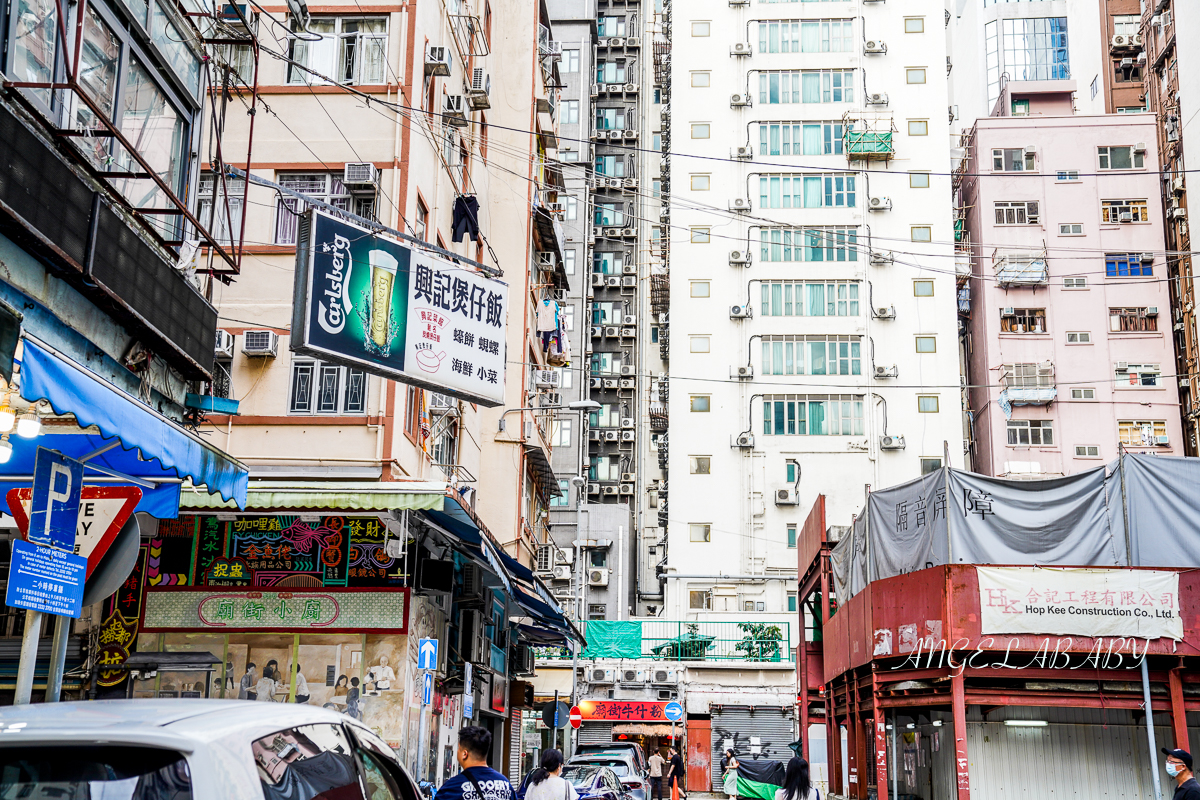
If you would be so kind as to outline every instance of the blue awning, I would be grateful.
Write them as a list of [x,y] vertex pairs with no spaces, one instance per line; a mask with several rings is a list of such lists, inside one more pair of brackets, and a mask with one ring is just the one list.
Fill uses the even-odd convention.
[[249,475],[247,467],[109,383],[65,358],[61,358],[49,348],[25,338],[19,380],[22,397],[28,401],[47,400],[57,414],[73,414],[83,429],[95,425],[104,440],[119,439],[123,448],[138,450],[143,459],[157,461],[161,469],[220,495],[245,507]]
[[[104,470],[112,471],[142,479],[149,479],[145,485],[138,484],[144,493],[136,509],[161,519],[177,518],[180,504],[181,485],[175,473],[162,468],[158,462],[139,460],[137,452],[118,446],[86,461],[85,480],[86,485],[128,485],[128,483],[111,477]],[[9,438],[13,448],[11,459],[0,467],[0,510],[11,514],[7,500],[9,489],[31,487],[37,449],[42,446],[76,459],[97,451],[112,443],[97,434],[80,433],[72,434],[51,432],[30,440],[14,437]],[[169,479],[167,483],[154,483],[155,479]]]

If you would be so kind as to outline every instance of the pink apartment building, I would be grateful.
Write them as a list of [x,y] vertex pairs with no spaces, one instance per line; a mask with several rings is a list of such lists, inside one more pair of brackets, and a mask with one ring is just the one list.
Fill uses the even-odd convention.
[[961,263],[960,313],[964,316],[963,341],[973,469],[984,474],[1015,478],[1066,475],[1096,467],[1117,457],[1119,443],[1136,452],[1184,455],[1171,328],[1173,324],[1162,223],[1154,114],[1083,116],[1073,114],[1074,81],[1009,82],[990,117],[979,120],[965,136],[966,154],[957,182],[964,225],[959,244],[962,263],[970,256],[970,277]]

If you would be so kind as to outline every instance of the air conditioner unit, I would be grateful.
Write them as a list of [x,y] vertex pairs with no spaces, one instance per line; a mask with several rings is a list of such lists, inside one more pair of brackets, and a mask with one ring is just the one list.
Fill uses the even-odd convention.
[[640,47],[640,37],[628,37],[625,42],[626,47]]
[[1118,221],[1123,223],[1128,222],[1132,222],[1133,218],[1132,212],[1120,212],[1118,215]]
[[631,429],[635,427],[635,418],[630,418],[626,417],[624,418],[620,418],[620,427],[624,429]]
[[1114,48],[1120,48],[1130,46],[1130,37],[1125,35],[1114,35],[1111,40],[1110,45]]
[[1183,194],[1185,191],[1185,184],[1183,176],[1173,177],[1171,181],[1171,187],[1174,194],[1179,195]]
[[1120,67],[1124,69],[1128,69],[1132,68],[1133,64],[1133,58],[1127,57],[1122,59],[1120,63]]
[[590,683],[616,683],[615,679],[616,671],[612,669],[605,669],[595,668],[588,671]]
[[638,90],[638,84],[634,83],[626,83],[623,88],[625,93],[636,93]]
[[[612,238],[620,237],[622,234],[622,229],[617,227],[610,227],[608,228],[604,228],[604,236]],[[615,285],[614,283],[609,285]]]
[[751,204],[749,200],[744,198],[735,198],[729,201],[728,207],[731,212],[749,212],[751,209]]
[[556,370],[534,370],[534,385],[538,388],[559,388],[561,381],[561,374]]
[[607,568],[596,568],[588,570],[588,586],[604,587],[609,585],[609,572]]
[[622,274],[627,275],[636,275],[637,267],[631,264],[627,264],[622,266]]
[[263,330],[247,330],[243,335],[243,342],[242,351],[244,355],[254,356],[277,357],[278,335],[275,331]]
[[745,449],[754,447],[754,437],[752,433],[748,432],[744,432],[734,436],[732,446]]
[[485,109],[490,108],[490,76],[480,66],[472,69],[472,79],[468,96],[468,102],[472,109]]
[[751,253],[747,250],[734,250],[729,252],[729,264],[732,266],[748,266],[751,262]]
[[898,377],[898,368],[895,364],[889,367],[881,366],[876,366],[874,369],[874,374],[876,378],[894,378]]
[[600,486],[596,484],[588,484],[588,495],[600,495]]
[[880,438],[880,448],[884,450],[901,450],[905,449],[905,440],[903,436],[889,435],[885,435]]
[[619,488],[619,494],[626,496],[632,496],[634,493],[634,488],[633,484],[621,484]]
[[864,45],[864,52],[868,54],[885,54],[887,51],[886,43],[881,40],[867,40]]
[[605,278],[605,286],[613,288],[619,288],[621,280],[619,276],[611,276]]
[[621,670],[621,676],[622,682],[628,683],[641,682],[646,682],[646,670],[627,669]]
[[638,280],[636,276],[625,276],[621,278],[621,286],[624,288],[636,288]]
[[1001,317],[1010,317],[1015,316],[1015,311],[1013,307],[1004,307],[1001,311]]
[[620,368],[620,375],[624,377],[631,377],[636,376],[636,367],[629,365],[625,365]]
[[792,488],[775,489],[775,505],[798,505],[798,498],[796,490]]
[[631,430],[626,430],[621,431],[620,442],[632,442],[636,441],[636,432]]
[[512,674],[525,677],[534,675],[536,670],[535,655],[532,646],[521,644],[513,647],[511,670]]
[[891,200],[886,197],[871,197],[868,204],[868,208],[873,211],[890,210],[892,206]]
[[443,117],[447,123],[453,126],[463,127],[466,123],[466,104],[463,95],[457,94],[446,94],[443,99]]
[[592,286],[604,286],[604,276],[597,272],[592,272]]
[[1030,201],[1026,203],[1026,213],[1027,223],[1032,224],[1040,224],[1040,205],[1039,201]]
[[619,381],[619,389],[624,390],[631,390],[636,389],[636,381],[632,379],[623,379]]
[[868,93],[866,100],[867,105],[888,105],[888,95],[885,93]]
[[878,266],[886,266],[894,263],[894,254],[891,252],[884,252],[872,251],[870,255],[870,264]]
[[373,163],[365,162],[358,162],[354,163],[346,163],[343,170],[343,183],[347,188],[364,187],[375,189],[378,181],[379,173],[378,169]]
[[[461,611],[460,638],[460,653],[464,661],[471,663],[480,663],[485,659],[484,648],[485,638],[484,619],[480,610],[468,609]],[[485,657],[490,661],[490,651]]]
[[635,237],[637,234],[637,229],[633,227],[622,228],[620,234],[623,237]]
[[630,327],[621,327],[619,335],[623,338],[632,338],[636,337],[636,328]]
[[1129,37],[1131,46],[1135,46],[1139,47],[1143,45],[1143,38],[1141,34],[1134,34]]
[[1158,446],[1165,446],[1169,445],[1169,437],[1166,435],[1159,435],[1155,437],[1155,444]]
[[635,129],[623,129],[623,138],[628,139],[634,139],[638,138],[638,131]]
[[[674,684],[678,682],[677,672],[672,669],[655,669],[653,672],[652,681],[657,684]],[[734,5],[737,0],[730,0],[730,5]]]
[[597,442],[602,440],[602,432],[598,430],[588,430],[589,441],[593,441]]
[[753,158],[753,149],[749,146],[740,146],[738,147],[731,148],[730,155],[731,159],[737,159],[741,160]]
[[568,566],[557,566],[552,568],[551,575],[552,580],[563,581],[571,580],[571,575],[572,569]]
[[616,442],[618,439],[618,432],[613,430],[604,431],[604,441],[609,442]]
[[751,318],[753,315],[752,307],[747,305],[732,305],[729,314],[731,319],[744,319]]
[[1118,371],[1127,371],[1128,367],[1128,362],[1118,361],[1115,365],[1115,369]]
[[560,215],[564,213],[565,207],[563,203],[555,202],[547,202],[544,206],[545,210],[551,214]]
[[429,46],[426,51],[424,71],[426,76],[449,76],[452,56],[449,48],[442,46]]
[[618,388],[616,379],[604,379],[604,389],[614,389]]
[[627,326],[636,326],[636,315],[632,314],[624,314],[622,318],[622,325]]
[[618,494],[618,486],[606,486],[601,488],[601,494],[605,496],[614,496]]
[[456,600],[463,608],[476,607],[483,605],[484,592],[480,567],[472,562],[465,562],[462,567],[461,580],[458,587],[459,591]]
[[752,47],[750,43],[746,42],[739,42],[732,45],[730,49],[730,56],[748,56],[752,55]]
[[750,94],[746,93],[736,93],[730,96],[730,107],[748,107],[752,106],[752,98]]
[[879,319],[886,320],[895,319],[896,315],[896,311],[894,306],[888,306],[886,307],[877,307],[875,316]]
[[604,229],[600,227],[592,227],[592,239],[600,238],[605,235],[604,233]]
[[610,47],[623,47],[625,44],[625,39],[620,37],[609,37],[603,43],[604,45]]
[[1157,307],[1152,306],[1147,308],[1146,315],[1148,317],[1157,317],[1159,312]]
[[742,366],[731,367],[730,372],[730,377],[742,380],[749,380],[754,378],[754,370],[752,365],[746,365]]
[[625,178],[622,182],[622,188],[629,189],[637,189],[639,185],[639,182],[637,178]]
[[1186,219],[1186,209],[1182,208],[1175,208],[1170,211],[1170,217],[1173,219],[1177,219],[1179,220]]
[[1152,263],[1155,257],[1154,253],[1150,252],[1145,252],[1140,255],[1140,262],[1144,264]]
[[214,348],[214,354],[216,358],[232,358],[235,344],[235,337],[227,331],[219,329],[216,332],[216,336]]

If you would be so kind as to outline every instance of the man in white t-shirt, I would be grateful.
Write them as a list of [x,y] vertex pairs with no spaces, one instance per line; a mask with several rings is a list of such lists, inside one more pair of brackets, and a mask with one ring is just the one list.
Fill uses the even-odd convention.
[[295,702],[299,704],[307,704],[310,698],[310,694],[306,679],[302,673],[300,665],[296,664],[294,669],[296,674],[295,697]]

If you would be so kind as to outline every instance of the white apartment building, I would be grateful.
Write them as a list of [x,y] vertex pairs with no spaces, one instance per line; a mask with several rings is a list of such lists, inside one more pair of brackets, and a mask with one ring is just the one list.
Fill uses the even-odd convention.
[[671,360],[668,560],[665,604],[669,618],[765,618],[795,611],[796,535],[818,492],[828,497],[830,522],[847,525],[864,504],[865,490],[904,482],[945,463],[963,464],[963,432],[958,365],[953,217],[947,154],[949,137],[944,6],[927,0],[905,3],[694,0],[673,10],[671,116]]

